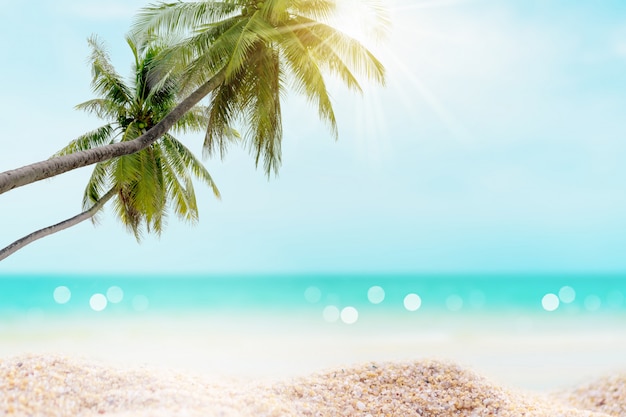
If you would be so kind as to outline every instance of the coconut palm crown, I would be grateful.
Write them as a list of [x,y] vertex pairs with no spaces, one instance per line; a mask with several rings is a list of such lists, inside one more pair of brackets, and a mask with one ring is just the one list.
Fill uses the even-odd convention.
[[[281,119],[281,100],[289,87],[302,94],[316,107],[319,117],[328,124],[333,136],[337,138],[337,125],[325,76],[329,75],[339,79],[351,90],[362,91],[357,77],[362,77],[384,85],[385,71],[380,61],[363,44],[327,24],[337,6],[336,0],[226,0],[222,1],[204,0],[193,2],[158,3],[145,8],[138,15],[132,32],[148,39],[179,38],[178,42],[158,57],[157,67],[164,69],[178,68],[184,75],[184,85],[189,92],[218,74],[223,74],[223,82],[210,92],[209,115],[204,144],[205,153],[212,154],[217,151],[222,157],[227,149],[229,126],[238,126],[257,164],[263,159],[266,173],[277,172],[281,159],[282,124]],[[379,15],[381,25],[387,25],[386,14],[379,2],[367,0],[368,5]]]
[[[371,52],[360,43],[327,24],[336,4],[334,0],[269,0],[257,3],[241,0],[161,3],[147,7],[140,12],[133,33],[149,40],[180,35],[185,39],[159,58],[163,73],[169,73],[175,62],[186,70],[186,97],[154,126],[135,139],[96,147],[34,163],[0,173],[0,194],[22,186],[80,168],[144,150],[159,139],[191,109],[207,96],[211,98],[209,121],[205,139],[205,151],[210,154],[217,150],[224,155],[229,136],[228,126],[235,126],[237,120],[242,122],[245,139],[257,163],[263,158],[267,173],[276,172],[280,164],[280,147],[282,138],[280,100],[287,83],[306,96],[317,108],[319,114],[329,125],[333,134],[337,136],[336,121],[323,74],[337,76],[351,89],[360,90],[356,75],[384,83],[384,68]],[[376,12],[385,11],[376,0],[362,0]]]
[[[116,215],[139,241],[144,232],[162,233],[169,208],[182,220],[193,221],[198,220],[198,210],[192,177],[196,178],[210,187],[215,196],[219,198],[219,192],[209,173],[200,161],[178,140],[168,131],[154,143],[139,152],[97,163],[84,192],[83,205],[86,210],[104,198],[113,198]],[[179,81],[172,72],[159,76],[151,64],[156,56],[163,51],[163,46],[153,43],[147,48],[130,36],[126,38],[134,57],[133,77],[128,84],[116,72],[102,43],[95,37],[88,39],[91,48],[92,86],[98,97],[80,104],[75,107],[93,114],[106,121],[104,125],[77,138],[55,155],[64,155],[112,143],[135,139],[156,124],[178,104]],[[174,124],[171,130],[179,132],[203,131],[209,121],[206,107],[195,106]],[[226,134],[235,135],[230,129]]]

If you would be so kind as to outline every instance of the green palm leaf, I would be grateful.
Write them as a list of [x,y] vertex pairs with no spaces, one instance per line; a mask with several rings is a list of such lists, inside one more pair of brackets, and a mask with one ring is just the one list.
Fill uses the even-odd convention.
[[109,142],[113,139],[114,128],[110,123],[97,129],[80,136],[72,141],[65,147],[53,155],[58,156],[65,155],[99,146],[100,146]]
[[75,106],[76,110],[81,110],[93,114],[102,119],[115,119],[120,112],[123,112],[124,106],[112,101],[108,99],[101,99],[99,98],[86,101]]
[[[89,208],[110,190],[114,190],[113,206],[116,216],[139,241],[147,233],[160,234],[164,229],[169,210],[173,210],[180,219],[195,221],[198,217],[198,209],[191,175],[196,176],[219,197],[219,192],[207,170],[188,149],[170,135],[168,133],[150,146],[139,152],[96,164],[86,187],[83,199],[83,207]],[[98,97],[80,104],[76,108],[92,113],[109,122],[104,126],[77,138],[60,151],[59,155],[93,148],[110,142],[134,140],[168,114],[179,102],[179,74],[155,65],[155,60],[166,49],[160,42],[149,45],[137,43],[136,38],[130,36],[126,39],[135,59],[132,83],[125,85],[113,68],[103,45],[94,38],[90,38],[92,71],[94,75],[92,86]],[[207,107],[197,106],[175,123],[174,130],[186,132],[200,132],[206,129],[209,116]]]
[[[327,25],[304,18],[295,16],[291,24],[298,31],[307,31],[313,36],[306,39],[312,40],[316,38],[315,42],[318,47],[322,44],[327,48],[332,50],[336,56],[340,57],[343,62],[365,77],[381,84],[385,84],[385,69],[383,64],[362,44],[358,41]],[[321,55],[319,58],[324,59]]]
[[[383,65],[366,47],[328,24],[337,9],[336,0],[267,0],[260,2],[237,0],[219,2],[207,0],[194,2],[162,3],[146,8],[135,22],[134,33],[147,33],[151,36],[167,36],[179,35],[180,40],[158,57],[156,66],[180,69],[186,91],[200,85],[219,71],[225,70],[226,80],[210,94],[208,108],[208,121],[203,150],[208,155],[219,153],[223,157],[228,149],[231,126],[237,126],[243,133],[244,143],[249,149],[257,165],[262,161],[267,174],[276,173],[281,163],[282,125],[280,102],[287,83],[316,107],[318,117],[329,125],[333,138],[338,136],[337,123],[325,76],[330,75],[337,77],[351,90],[361,91],[360,77],[384,84],[385,74]],[[387,23],[385,11],[378,0],[364,0],[383,27]]]
[[91,59],[92,65],[92,86],[95,92],[100,94],[105,98],[119,104],[127,103],[130,99],[131,93],[121,78],[117,73],[111,63],[110,58],[103,45],[96,36],[92,36],[87,40],[92,49]]
[[[83,209],[87,209],[99,200],[110,188],[111,179],[110,176],[110,166],[114,161],[107,161],[96,165],[91,175],[85,190],[83,200]],[[95,220],[95,217],[91,218]]]
[[220,193],[215,183],[205,166],[197,159],[193,153],[174,137],[168,134],[163,137],[162,142],[160,142],[167,154],[167,157],[173,161],[177,159],[180,160],[179,164],[170,164],[173,166],[179,166],[185,168],[183,172],[191,172],[195,177],[203,182],[210,187],[215,197],[220,198]]
[[213,21],[223,19],[234,13],[239,7],[238,2],[232,1],[201,1],[195,2],[160,3],[153,4],[142,9],[137,16],[133,28],[133,33],[136,35],[144,34],[153,35],[184,30],[193,31],[194,29],[210,23]]

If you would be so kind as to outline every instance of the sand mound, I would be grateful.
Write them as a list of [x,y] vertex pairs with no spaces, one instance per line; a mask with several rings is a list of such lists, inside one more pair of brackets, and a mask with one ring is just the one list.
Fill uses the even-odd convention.
[[554,398],[577,408],[601,412],[613,416],[626,417],[626,375],[612,375],[584,384],[577,388],[569,391],[563,391],[555,394]]
[[54,356],[29,356],[0,361],[0,415],[31,416],[94,416],[98,415],[129,416],[170,416],[175,409],[178,415],[199,416],[238,416],[247,410],[236,403],[237,392],[228,392],[227,387],[210,385],[196,378],[147,370],[119,370],[84,361]]
[[[59,357],[30,356],[0,360],[0,415],[15,416],[72,416],[85,417],[105,415],[119,417],[142,416],[146,417],[177,416],[229,417],[268,416],[349,416],[370,417],[387,416],[476,417],[480,416],[587,417],[622,416],[609,409],[594,408],[608,413],[603,414],[567,407],[556,401],[504,389],[467,370],[448,363],[424,361],[409,363],[373,363],[347,369],[336,370],[274,385],[230,384],[210,384],[198,378],[145,370],[119,370],[81,361]],[[593,387],[597,392],[613,386],[609,384]],[[608,401],[613,391],[600,394]]]
[[410,363],[375,363],[360,367],[335,371],[300,380],[295,384],[286,385],[280,392],[287,401],[291,402],[298,415],[309,416],[401,416],[405,417],[424,416],[450,417],[455,416],[475,417],[480,416],[532,416],[536,417],[575,416],[599,416],[603,415],[569,408],[543,398],[509,390],[494,384],[470,371],[452,364],[429,361]]

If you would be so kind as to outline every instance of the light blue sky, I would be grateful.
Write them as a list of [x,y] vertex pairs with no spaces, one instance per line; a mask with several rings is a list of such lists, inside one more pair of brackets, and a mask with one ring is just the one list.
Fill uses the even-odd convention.
[[[234,149],[224,160],[206,161],[223,194],[218,202],[206,191],[199,192],[202,220],[194,228],[173,218],[161,239],[149,237],[140,245],[108,214],[97,228],[88,223],[41,240],[0,263],[0,272],[290,272],[294,271],[441,272],[614,272],[626,269],[626,3],[616,0],[603,2],[475,0],[399,0],[391,3],[394,25],[392,38],[381,54],[389,69],[387,88],[369,87],[362,98],[335,87],[334,94],[341,136],[336,143],[310,107],[291,95],[285,107],[284,163],[279,176],[268,181],[246,152]],[[74,105],[91,97],[86,37],[95,32],[107,43],[119,71],[127,75],[131,61],[123,39],[135,10],[149,2],[136,0],[1,2],[0,26],[2,150],[0,164],[2,171],[47,158],[74,137],[97,126],[100,121],[72,109]],[[92,168],[86,168],[0,195],[0,242],[3,246],[32,231],[78,213],[84,184]],[[200,153],[202,137],[186,137],[186,145]]]

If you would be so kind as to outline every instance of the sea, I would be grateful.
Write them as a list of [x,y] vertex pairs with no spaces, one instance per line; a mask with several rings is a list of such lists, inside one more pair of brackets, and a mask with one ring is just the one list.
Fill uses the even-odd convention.
[[380,316],[405,317],[435,314],[439,315],[504,314],[556,315],[574,317],[598,315],[621,315],[626,313],[626,275],[580,274],[523,275],[503,274],[444,275],[410,274],[275,274],[253,275],[95,275],[60,275],[0,275],[0,316],[6,319],[35,313],[61,315],[86,314],[113,315],[117,314],[138,315],[153,312],[194,311],[222,311],[294,313],[316,315],[321,322],[353,324],[363,319],[363,313],[370,317]]
[[282,379],[370,361],[408,361],[435,358],[466,365],[505,385],[542,390],[563,387],[618,370],[626,371],[626,274],[344,274],[298,274],[242,275],[108,274],[0,275],[0,358],[26,354],[57,354],[86,357],[117,366],[149,366],[227,378]]

